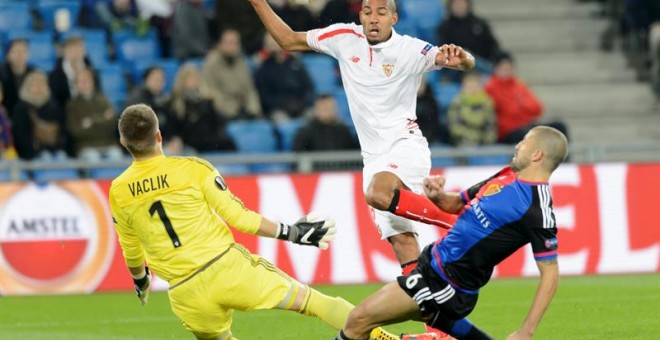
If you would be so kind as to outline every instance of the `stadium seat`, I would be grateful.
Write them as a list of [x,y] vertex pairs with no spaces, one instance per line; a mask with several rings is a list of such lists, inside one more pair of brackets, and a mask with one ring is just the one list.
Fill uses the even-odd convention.
[[277,131],[280,137],[280,149],[284,151],[290,151],[292,150],[295,137],[298,131],[305,123],[305,119],[301,118],[293,119],[286,122],[280,124],[276,126]]
[[117,59],[128,66],[133,62],[140,61],[149,61],[157,59],[160,57],[159,48],[156,35],[154,31],[150,31],[146,36],[139,37],[131,33],[122,32],[113,34],[113,40],[115,44]]
[[55,60],[38,60],[40,61],[35,61],[28,63],[32,66],[40,70],[44,71],[48,73],[52,71],[54,69],[55,65]]
[[46,30],[55,30],[55,17],[59,11],[67,11],[69,14],[71,26],[75,26],[81,9],[80,1],[74,0],[40,0],[36,7],[37,12],[41,15]]
[[50,61],[54,63],[56,59],[56,52],[52,32],[47,31],[39,32],[28,30],[13,30],[7,33],[7,37],[8,41],[19,39],[25,39],[29,41],[29,62],[34,63]]
[[302,58],[302,62],[310,77],[314,85],[316,94],[321,94],[332,93],[338,84],[338,79],[336,73],[336,61],[331,57],[320,54],[303,54]]
[[84,40],[86,52],[94,67],[98,67],[109,63],[108,45],[106,39],[106,33],[102,30],[88,29],[72,30],[62,34],[60,40],[63,41],[71,37],[78,36]]
[[179,66],[178,60],[172,59],[159,59],[157,60],[136,60],[133,64],[132,73],[132,77],[135,84],[140,84],[144,81],[142,80],[143,74],[146,69],[152,66],[159,66],[164,70],[166,78],[165,91],[169,92],[176,76]]
[[413,20],[413,19],[406,20],[402,19],[403,20],[400,20],[395,24],[394,29],[398,34],[403,35],[407,35],[413,37],[418,37],[418,29],[416,25]]
[[336,103],[337,107],[338,115],[345,123],[351,127],[355,126],[354,125],[352,119],[350,115],[350,111],[348,102],[345,90],[342,88],[336,88],[333,93]]
[[31,28],[32,24],[32,20],[29,11],[29,6],[27,3],[15,2],[8,2],[0,4],[0,32],[7,32],[15,30],[26,30]]
[[77,169],[42,169],[38,170],[33,170],[33,178],[35,182],[40,183],[45,183],[53,181],[66,180],[70,180],[79,179],[80,177]]
[[442,113],[446,112],[453,100],[460,91],[460,85],[453,83],[442,83],[438,84],[432,84],[432,87],[435,99],[438,101],[438,104]]
[[121,110],[127,94],[127,89],[126,80],[123,73],[123,68],[117,64],[110,64],[100,65],[97,69],[102,91],[108,98],[114,106],[117,111]]
[[125,169],[126,168],[113,168],[104,167],[100,168],[90,168],[88,172],[89,177],[93,179],[113,179],[120,175]]
[[227,123],[227,133],[234,142],[240,152],[255,153],[270,153],[276,151],[277,142],[275,136],[273,127],[269,121],[263,120],[256,120],[252,121],[235,121]]
[[[400,9],[402,13],[402,20],[414,26],[414,30],[407,34],[434,44],[438,43],[437,30],[443,19],[444,8],[442,0],[406,0],[401,2]],[[397,32],[401,33],[399,28]]]

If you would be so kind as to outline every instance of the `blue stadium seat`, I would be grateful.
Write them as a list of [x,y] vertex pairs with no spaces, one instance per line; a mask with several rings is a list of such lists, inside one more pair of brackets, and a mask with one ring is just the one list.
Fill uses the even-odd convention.
[[55,60],[37,60],[39,61],[35,61],[28,63],[32,66],[48,73],[52,71],[54,69],[55,65]]
[[432,84],[432,87],[435,98],[438,102],[441,112],[446,112],[455,97],[459,94],[460,90],[460,85],[453,83],[442,83],[438,84]]
[[113,179],[120,175],[125,169],[126,168],[109,168],[106,167],[102,168],[90,168],[88,173],[90,178],[95,179]]
[[342,88],[336,88],[333,93],[336,103],[337,107],[338,115],[345,123],[351,127],[355,126],[354,125],[352,119],[350,115],[350,111],[348,102],[345,90]]
[[8,2],[6,3],[0,4],[0,32],[8,32],[14,30],[26,30],[31,28],[32,24],[32,20],[29,11],[29,6],[27,3],[13,2]]
[[336,68],[336,61],[331,57],[321,54],[303,54],[302,58],[302,62],[309,75],[314,85],[316,94],[332,93],[338,84],[338,78],[335,72]]
[[256,153],[270,153],[276,151],[277,143],[273,127],[269,121],[263,120],[256,120],[252,121],[237,121],[229,122],[226,127],[228,135],[234,142],[239,152]]
[[128,65],[139,60],[142,61],[154,60],[160,58],[160,47],[159,47],[155,31],[150,31],[146,36],[139,37],[131,33],[121,32],[113,34],[113,40],[115,44],[117,59],[122,62]]
[[55,46],[53,42],[53,33],[48,31],[39,32],[28,30],[13,30],[7,33],[7,40],[24,39],[29,41],[29,63],[49,61],[54,62],[56,59],[56,53]]
[[280,136],[280,149],[284,151],[290,151],[292,150],[295,137],[298,131],[305,123],[305,119],[301,118],[293,119],[275,126]]
[[395,24],[394,28],[397,33],[401,35],[407,35],[413,37],[418,37],[419,35],[418,29],[416,23],[415,25],[414,19],[407,20],[401,19]]
[[108,98],[114,106],[117,111],[121,110],[127,94],[127,89],[126,80],[123,73],[123,68],[119,65],[110,63],[105,65],[100,65],[97,69],[101,86],[101,90]]
[[165,72],[166,80],[165,91],[169,92],[176,76],[179,66],[178,60],[172,59],[159,59],[157,60],[136,60],[133,64],[132,72],[133,80],[135,84],[141,84],[143,81],[143,72],[148,68],[152,66],[158,66],[162,68]]
[[75,29],[62,34],[59,40],[63,41],[71,37],[78,36],[84,40],[86,52],[94,67],[102,66],[109,63],[108,45],[106,39],[106,34],[103,30],[89,29]]
[[58,11],[69,11],[71,26],[75,26],[81,9],[80,1],[74,0],[40,0],[37,4],[36,9],[42,18],[46,29],[51,30],[55,29],[54,24],[55,20],[55,16]]
[[70,180],[79,179],[80,177],[77,169],[42,169],[38,170],[33,170],[33,178],[35,182],[40,183],[44,183],[53,181],[66,180]]
[[433,44],[436,44],[438,40],[437,33],[437,29],[443,19],[444,11],[444,7],[441,0],[406,0],[401,2],[400,10],[403,12],[403,20],[412,22],[416,30],[414,36]]

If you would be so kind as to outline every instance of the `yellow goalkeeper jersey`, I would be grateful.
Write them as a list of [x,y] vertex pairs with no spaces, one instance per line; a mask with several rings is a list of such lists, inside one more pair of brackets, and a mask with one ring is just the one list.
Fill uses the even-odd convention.
[[246,233],[255,234],[261,222],[261,216],[245,207],[240,199],[230,192],[217,170],[207,161],[193,157],[173,157],[157,156],[144,161],[134,161],[131,166],[112,182],[109,197],[113,220],[126,263],[130,267],[139,267],[146,261],[152,271],[172,285],[188,277],[227,248],[234,240],[228,225]]

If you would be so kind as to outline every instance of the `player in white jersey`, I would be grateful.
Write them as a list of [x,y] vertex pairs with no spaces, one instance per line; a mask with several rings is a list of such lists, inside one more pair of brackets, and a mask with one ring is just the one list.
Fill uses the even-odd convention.
[[327,54],[338,60],[352,118],[357,131],[364,161],[363,185],[366,201],[375,211],[374,217],[383,238],[390,242],[405,275],[414,270],[420,250],[411,219],[448,228],[455,222],[455,216],[444,213],[423,195],[422,180],[429,174],[431,165],[429,146],[416,123],[416,95],[423,73],[444,67],[462,70],[472,69],[475,65],[475,59],[471,54],[454,45],[435,46],[416,38],[398,35],[393,28],[398,19],[394,0],[363,0],[360,16],[361,25],[349,24],[336,24],[306,32],[295,32],[273,12],[266,0],[249,0],[268,31],[283,49],[290,51],[315,51]]

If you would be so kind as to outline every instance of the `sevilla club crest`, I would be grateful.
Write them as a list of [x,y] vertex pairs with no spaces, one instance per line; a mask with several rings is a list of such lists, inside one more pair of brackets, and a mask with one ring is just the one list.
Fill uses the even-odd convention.
[[389,78],[392,74],[394,66],[394,64],[383,64],[382,66],[384,74]]

